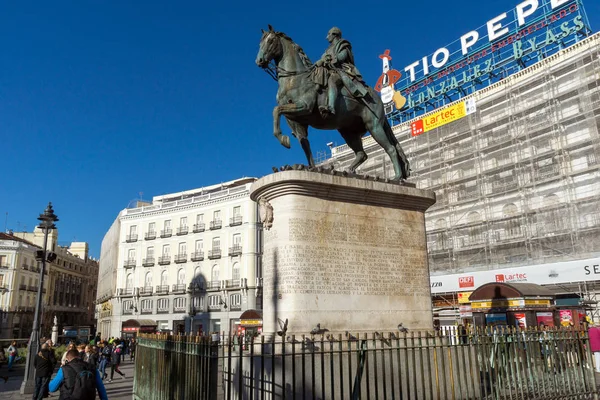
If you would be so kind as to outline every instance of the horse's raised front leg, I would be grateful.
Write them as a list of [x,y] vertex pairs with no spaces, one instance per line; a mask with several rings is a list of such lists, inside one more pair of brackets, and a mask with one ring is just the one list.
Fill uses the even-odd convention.
[[288,103],[290,104],[285,104],[274,107],[273,113],[274,123],[274,135],[285,148],[290,148],[290,140],[288,136],[282,134],[281,130],[280,121],[280,117],[282,114],[288,117],[292,117],[295,115],[301,115],[310,111],[305,104],[301,103]]

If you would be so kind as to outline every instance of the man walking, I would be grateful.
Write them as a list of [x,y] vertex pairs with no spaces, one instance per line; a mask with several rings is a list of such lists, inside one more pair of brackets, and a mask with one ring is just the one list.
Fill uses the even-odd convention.
[[60,368],[56,376],[50,383],[50,391],[54,392],[60,389],[60,395],[59,399],[82,400],[90,400],[95,398],[95,393],[97,392],[101,400],[108,400],[108,398],[99,372],[79,358],[78,350],[74,349],[67,352],[66,360],[66,364]]
[[111,373],[110,377],[109,382],[113,382],[114,374],[115,370],[120,376],[121,374],[122,379],[125,379],[125,374],[123,373],[119,370],[119,366],[121,361],[121,357],[123,353],[123,348],[122,343],[117,345],[115,349],[113,350],[111,360]]
[[41,400],[45,397],[47,388],[54,369],[56,361],[47,343],[43,343],[40,352],[34,357],[35,377],[35,391],[33,396],[33,400]]

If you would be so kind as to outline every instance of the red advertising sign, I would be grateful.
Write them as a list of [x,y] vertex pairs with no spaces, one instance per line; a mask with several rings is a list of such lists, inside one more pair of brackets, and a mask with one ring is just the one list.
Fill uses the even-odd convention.
[[504,274],[497,274],[495,275],[496,279],[496,282],[502,282],[506,281],[504,279]]
[[411,124],[411,133],[413,137],[421,134],[424,133],[424,123],[422,119],[415,121]]
[[467,288],[474,287],[474,277],[472,276],[468,276],[464,277],[459,277],[458,279],[460,288]]
[[517,326],[518,326],[521,328],[525,328],[527,327],[526,322],[526,317],[525,313],[516,313],[514,314]]
[[538,312],[536,315],[537,322],[538,326],[543,323],[546,326],[550,327],[554,326],[553,316],[553,312]]
[[563,326],[569,326],[573,321],[573,315],[572,310],[560,310],[560,324]]

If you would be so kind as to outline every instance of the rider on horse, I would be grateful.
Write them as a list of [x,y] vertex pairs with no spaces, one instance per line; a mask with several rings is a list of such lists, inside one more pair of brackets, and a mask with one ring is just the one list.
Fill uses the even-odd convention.
[[334,27],[328,31],[327,39],[330,44],[320,60],[316,62],[315,67],[312,73],[312,79],[322,87],[328,87],[327,105],[320,105],[319,110],[323,115],[330,114],[335,114],[335,105],[339,89],[343,86],[349,91],[352,96],[359,98],[363,97],[368,93],[367,86],[354,63],[354,58],[350,42],[342,38],[341,29]]

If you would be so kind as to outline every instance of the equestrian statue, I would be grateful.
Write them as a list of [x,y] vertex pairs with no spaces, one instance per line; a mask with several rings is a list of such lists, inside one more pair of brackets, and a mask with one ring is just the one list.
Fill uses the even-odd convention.
[[392,162],[395,174],[394,180],[400,181],[409,177],[410,171],[408,159],[393,133],[385,114],[381,98],[364,81],[354,62],[351,44],[343,38],[340,29],[335,27],[328,32],[327,39],[330,44],[320,60],[313,64],[301,48],[288,36],[282,32],[276,32],[269,24],[269,31],[263,31],[256,60],[256,64],[271,74],[277,81],[279,86],[276,99],[278,105],[273,109],[274,127],[274,135],[284,147],[290,148],[290,138],[281,132],[280,117],[284,116],[292,130],[292,134],[299,140],[310,167],[315,166],[308,138],[308,127],[324,130],[337,129],[347,144],[355,152],[355,158],[348,170],[352,172],[368,158],[363,148],[362,137],[369,131],[377,143],[385,150]]

